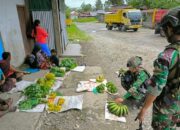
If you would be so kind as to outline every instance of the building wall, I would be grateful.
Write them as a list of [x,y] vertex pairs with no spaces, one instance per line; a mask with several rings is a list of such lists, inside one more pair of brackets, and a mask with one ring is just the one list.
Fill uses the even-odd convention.
[[64,50],[65,50],[68,43],[68,38],[66,30],[66,26],[65,19],[66,21],[65,10],[65,4],[64,0],[59,0],[60,6],[59,5],[60,11],[60,22],[61,26],[60,24],[61,30],[61,40],[62,52],[64,52]]
[[4,47],[4,50],[7,51],[11,52],[12,56],[12,64],[17,67],[18,66],[22,64],[24,60],[25,55],[25,51],[22,37],[20,25],[18,15],[17,9],[16,5],[24,5],[24,0],[0,0],[0,32],[1,34]]

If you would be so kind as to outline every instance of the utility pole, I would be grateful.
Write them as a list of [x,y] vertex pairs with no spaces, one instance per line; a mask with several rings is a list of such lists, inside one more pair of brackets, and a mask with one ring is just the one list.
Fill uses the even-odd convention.
[[57,51],[57,55],[60,56],[62,55],[62,44],[61,40],[62,42],[61,37],[61,27],[60,22],[60,18],[59,14],[60,16],[58,5],[58,0],[51,0],[52,6],[52,12],[53,18],[54,30],[55,40],[55,44]]

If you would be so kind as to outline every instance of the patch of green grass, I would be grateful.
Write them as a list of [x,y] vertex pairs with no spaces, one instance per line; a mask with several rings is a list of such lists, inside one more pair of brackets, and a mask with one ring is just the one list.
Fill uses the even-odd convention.
[[70,25],[72,26],[67,26],[66,28],[68,36],[68,39],[72,41],[78,40],[81,41],[87,41],[91,39],[91,37],[85,33],[85,32],[81,30],[74,24]]
[[94,17],[84,17],[86,18],[82,18],[74,19],[73,22],[83,22],[81,23],[88,22],[97,22],[97,19]]

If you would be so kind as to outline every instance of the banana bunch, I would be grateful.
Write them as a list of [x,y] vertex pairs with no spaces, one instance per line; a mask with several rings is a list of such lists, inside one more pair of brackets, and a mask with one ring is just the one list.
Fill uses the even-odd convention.
[[100,75],[96,77],[96,82],[103,82],[105,78],[104,77],[103,75]]
[[108,106],[107,107],[110,113],[114,114],[115,115],[120,117],[121,116],[126,116],[128,113],[128,107],[126,105],[120,104],[115,103],[117,102],[111,101],[109,103],[108,101]]
[[103,93],[105,91],[105,87],[107,87],[103,84],[101,84],[97,86],[96,89],[98,93]]
[[119,77],[125,74],[126,70],[125,70],[122,68],[119,69],[119,73],[118,77]]
[[113,93],[117,93],[118,89],[117,88],[112,82],[108,82],[106,85],[108,92]]

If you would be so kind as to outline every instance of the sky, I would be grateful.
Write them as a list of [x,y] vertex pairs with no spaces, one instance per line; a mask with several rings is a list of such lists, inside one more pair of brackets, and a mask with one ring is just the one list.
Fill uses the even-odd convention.
[[[83,2],[86,4],[92,4],[90,5],[94,6],[96,2],[96,0],[65,0],[65,4],[69,7],[77,7],[75,8],[80,7]],[[107,0],[101,0],[101,1],[104,5],[104,2]]]

